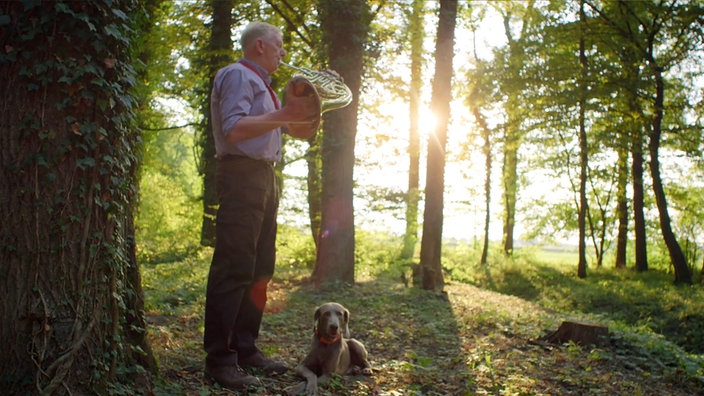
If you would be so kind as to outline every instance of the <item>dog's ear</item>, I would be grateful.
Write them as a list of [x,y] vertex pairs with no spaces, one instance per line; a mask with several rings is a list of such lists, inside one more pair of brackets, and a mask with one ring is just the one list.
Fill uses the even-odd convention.
[[321,312],[321,310],[319,306],[315,311],[314,316],[314,324],[313,328],[315,336],[316,335],[318,335],[318,325]]
[[349,322],[349,318],[350,316],[349,310],[345,309],[343,311],[344,327],[343,336],[346,338],[350,338]]

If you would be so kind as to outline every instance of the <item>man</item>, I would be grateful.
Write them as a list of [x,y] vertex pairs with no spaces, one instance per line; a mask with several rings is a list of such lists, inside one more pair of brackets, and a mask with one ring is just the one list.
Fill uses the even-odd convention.
[[216,243],[208,280],[206,296],[204,348],[207,353],[205,375],[226,388],[235,389],[258,384],[259,380],[241,369],[258,368],[269,374],[286,371],[284,366],[265,357],[255,344],[257,340],[266,298],[267,285],[273,275],[275,260],[276,218],[279,200],[274,165],[281,158],[282,132],[300,138],[312,137],[316,131],[308,122],[319,117],[318,99],[308,96],[295,96],[294,89],[287,86],[287,104],[282,107],[270,85],[270,77],[286,54],[279,29],[267,23],[253,22],[246,27],[240,39],[243,55],[242,59],[219,70],[214,79],[211,101],[213,131],[217,158],[216,182],[220,204],[216,221]]

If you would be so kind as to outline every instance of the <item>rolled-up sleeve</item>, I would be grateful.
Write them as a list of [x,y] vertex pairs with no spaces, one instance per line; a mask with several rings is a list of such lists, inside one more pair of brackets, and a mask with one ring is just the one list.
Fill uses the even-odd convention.
[[239,119],[251,113],[254,93],[252,87],[249,83],[242,70],[237,68],[229,68],[218,74],[215,82],[217,99],[217,106],[219,109],[219,120],[213,120],[221,125],[223,136],[227,137]]
[[213,89],[211,93],[211,114],[212,130],[217,156],[221,157],[225,155],[244,155],[256,159],[279,160],[281,155],[281,128],[274,128],[268,133],[241,141],[228,142],[227,138],[242,117],[261,115],[275,110],[277,104],[271,96],[266,83],[258,73],[249,69],[238,62],[227,66],[219,71],[213,81]]

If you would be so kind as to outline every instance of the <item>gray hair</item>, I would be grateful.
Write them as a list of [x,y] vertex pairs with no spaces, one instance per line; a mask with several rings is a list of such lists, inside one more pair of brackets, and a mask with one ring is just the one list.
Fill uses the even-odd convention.
[[277,27],[265,22],[250,22],[245,28],[241,35],[240,40],[240,44],[243,51],[244,51],[252,44],[258,39],[269,34],[274,33],[279,35],[282,34],[280,29]]

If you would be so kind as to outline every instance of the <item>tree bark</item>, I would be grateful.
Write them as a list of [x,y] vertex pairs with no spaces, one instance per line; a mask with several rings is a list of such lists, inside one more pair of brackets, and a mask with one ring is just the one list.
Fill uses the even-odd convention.
[[307,165],[308,173],[306,178],[307,182],[309,218],[312,237],[317,251],[319,241],[318,240],[320,234],[322,209],[321,196],[322,192],[321,169],[321,154],[322,134],[318,133],[309,140],[309,145],[306,151],[305,158]]
[[421,288],[429,290],[442,290],[444,283],[441,259],[444,195],[444,181],[445,153],[450,110],[454,40],[457,10],[457,0],[440,0],[440,6],[435,53],[436,64],[432,87],[431,108],[438,121],[433,135],[428,138],[428,146],[425,203],[423,231],[420,256],[421,276]]
[[215,239],[215,220],[217,212],[218,200],[215,182],[215,173],[216,163],[214,138],[212,132],[212,123],[210,111],[210,96],[212,89],[213,79],[218,69],[233,61],[233,43],[231,39],[233,0],[210,0],[209,4],[212,14],[211,35],[203,59],[203,64],[199,66],[207,70],[205,75],[209,76],[208,84],[205,88],[204,96],[205,100],[201,107],[205,125],[199,128],[200,158],[199,172],[203,175],[203,215],[201,231],[201,245],[214,247]]
[[329,60],[329,67],[341,75],[352,92],[353,100],[350,105],[342,109],[326,113],[323,125],[322,164],[321,228],[318,240],[318,247],[316,264],[311,277],[318,283],[330,281],[354,282],[354,257],[355,241],[353,203],[353,172],[355,159],[354,152],[357,123],[358,100],[361,84],[364,54],[364,45],[368,38],[371,16],[368,3],[363,0],[321,0],[317,3],[323,37],[322,44],[324,56],[320,58]]
[[11,394],[106,393],[118,381],[149,389],[144,377],[134,375],[140,363],[148,367],[154,359],[137,351],[150,352],[144,336],[141,290],[134,251],[133,202],[137,201],[135,176],[139,136],[134,126],[135,99],[133,90],[137,80],[133,62],[135,36],[146,20],[137,1],[115,0],[109,8],[102,0],[75,2],[6,2],[3,11],[11,20],[2,29],[4,49],[0,58],[0,91],[4,105],[0,106],[0,160],[3,164],[0,188],[2,225],[0,229],[0,282],[4,294],[0,301],[1,377],[3,390]]

